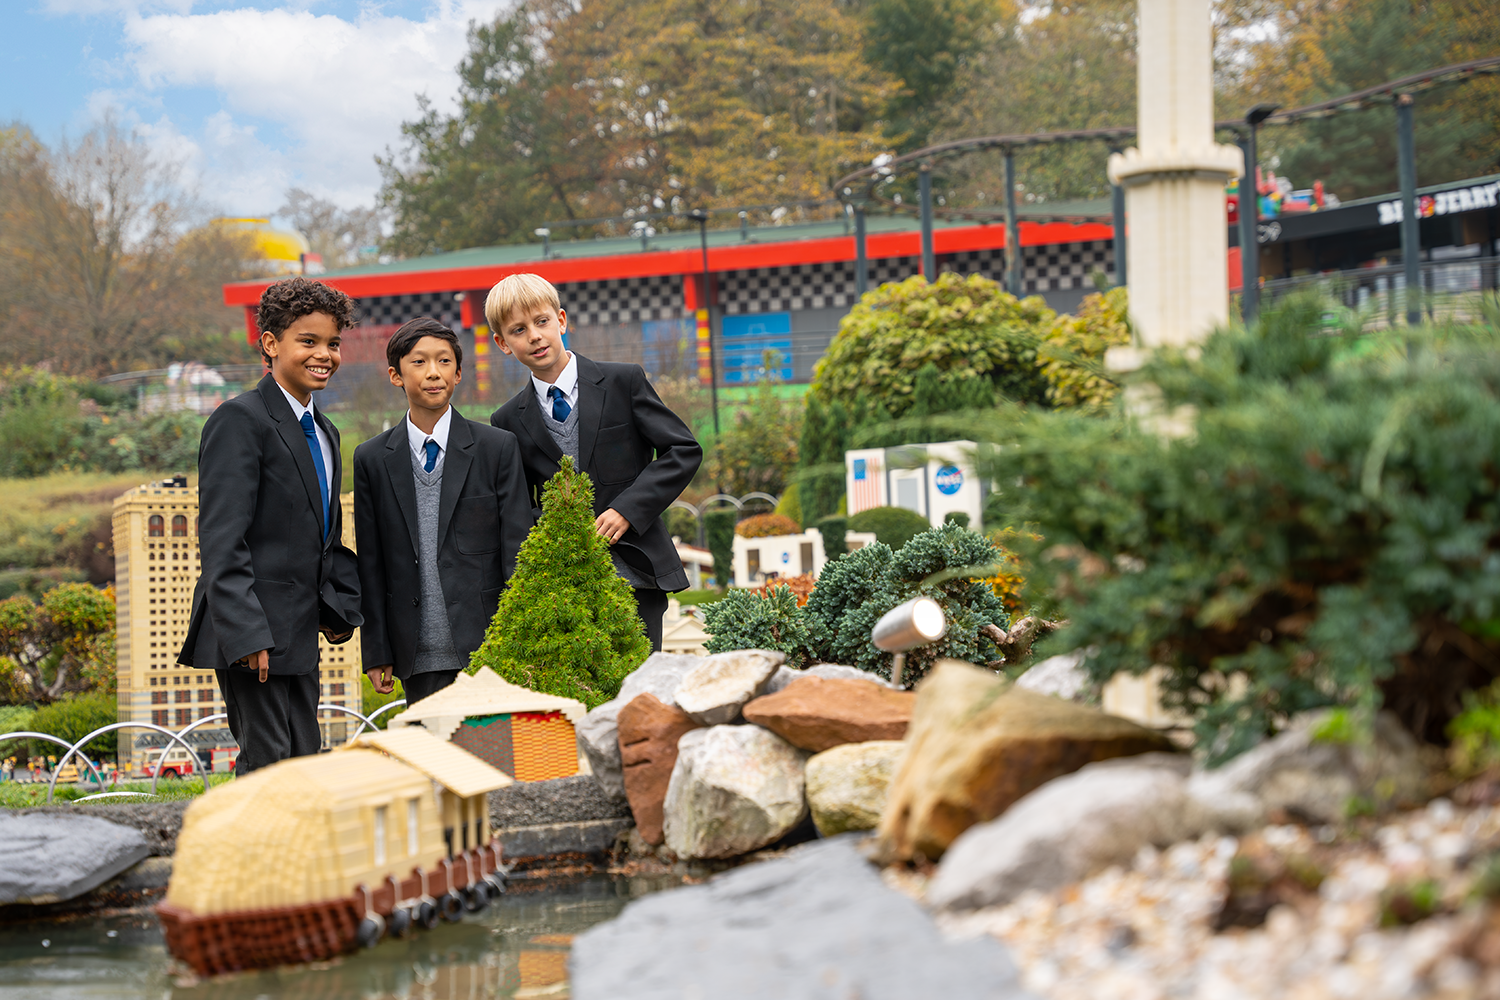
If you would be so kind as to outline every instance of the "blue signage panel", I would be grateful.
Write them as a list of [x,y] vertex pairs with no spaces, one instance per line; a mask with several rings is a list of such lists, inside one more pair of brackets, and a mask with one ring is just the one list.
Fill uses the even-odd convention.
[[793,378],[792,358],[791,316],[789,312],[740,315],[727,315],[722,318],[720,341],[724,382],[728,384],[749,384],[775,373],[785,382]]

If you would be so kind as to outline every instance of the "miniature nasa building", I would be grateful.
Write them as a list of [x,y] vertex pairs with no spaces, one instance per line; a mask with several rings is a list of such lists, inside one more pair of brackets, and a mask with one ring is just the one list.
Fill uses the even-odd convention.
[[977,530],[981,524],[987,486],[974,469],[975,442],[961,440],[893,447],[850,450],[845,453],[847,510],[850,516],[875,507],[892,506],[911,510],[925,517],[933,527],[941,526],[949,513],[967,514],[969,526]]
[[534,691],[509,683],[491,669],[478,669],[474,674],[459,672],[453,684],[408,707],[390,720],[388,732],[419,728],[464,749],[495,768],[519,781],[539,781],[591,772],[578,747],[575,729],[587,712],[586,706],[578,700]]
[[333,752],[282,761],[214,788],[188,806],[178,839],[172,879],[158,912],[169,952],[202,975],[325,959],[419,924],[432,928],[440,918],[456,920],[465,909],[479,909],[504,888],[501,852],[489,829],[488,792],[511,784],[511,778],[459,747],[414,727],[402,731],[367,734]]

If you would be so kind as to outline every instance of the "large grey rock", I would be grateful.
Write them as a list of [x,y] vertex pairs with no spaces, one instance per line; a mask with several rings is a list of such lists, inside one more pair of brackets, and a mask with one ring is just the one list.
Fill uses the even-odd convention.
[[1355,800],[1382,811],[1394,806],[1425,801],[1430,775],[1421,758],[1417,744],[1391,713],[1377,714],[1368,741],[1357,737],[1347,742],[1318,735],[1331,714],[1327,710],[1298,715],[1281,734],[1247,751],[1216,770],[1194,774],[1189,786],[1193,796],[1224,810],[1232,809],[1253,814],[1257,822],[1278,814],[1306,822],[1332,823],[1343,819]]
[[1023,1000],[1015,966],[1004,946],[988,934],[959,944],[945,939],[918,905],[885,885],[859,854],[851,837],[840,837],[796,849],[783,858],[732,870],[703,884],[655,894],[630,903],[619,916],[576,937],[570,958],[571,988],[574,1000],[710,1000],[911,1000],[936,996],[948,1000]]
[[853,667],[834,664],[817,664],[805,670],[781,666],[766,684],[761,694],[772,694],[778,692],[797,679],[810,676],[831,679],[867,680],[888,687],[895,687],[887,681],[875,674]]
[[1080,700],[1087,695],[1092,684],[1083,666],[1085,652],[1080,650],[1045,659],[1035,664],[1015,681],[1017,687],[1055,696],[1068,700]]
[[886,803],[889,784],[905,752],[905,744],[898,740],[877,740],[841,745],[816,754],[807,761],[805,773],[806,792],[814,823],[820,834],[826,837],[850,831],[874,830]]
[[0,814],[0,840],[4,853],[4,863],[0,865],[0,904],[45,904],[71,899],[91,890],[152,854],[149,842],[138,830],[89,815],[27,814]]
[[808,814],[804,793],[804,766],[808,755],[770,731],[751,725],[722,725],[688,732],[681,737],[663,808],[663,822],[666,846],[681,858],[726,858],[745,854],[771,844],[793,829]]
[[964,910],[1008,903],[1025,890],[1047,891],[1079,881],[1111,865],[1128,863],[1144,845],[1163,847],[1233,823],[1188,793],[1189,759],[1180,755],[1153,753],[1090,764],[1073,773],[1048,782],[1017,801],[998,818],[969,828],[951,844],[927,889],[926,902],[935,909]]
[[785,654],[778,651],[760,650],[739,650],[707,656],[683,677],[675,692],[676,705],[702,724],[712,726],[734,722],[747,702],[764,692],[767,684],[785,660]]
[[625,678],[619,696],[591,710],[576,728],[577,744],[589,761],[593,773],[610,799],[621,806],[627,802],[624,786],[618,738],[617,719],[619,709],[642,693],[651,693],[666,704],[675,705],[675,693],[684,676],[704,661],[704,657],[688,654],[654,653],[638,668]]

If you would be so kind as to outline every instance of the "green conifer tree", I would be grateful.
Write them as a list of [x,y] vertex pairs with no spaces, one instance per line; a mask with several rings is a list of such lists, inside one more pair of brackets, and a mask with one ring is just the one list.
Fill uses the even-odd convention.
[[591,709],[616,696],[625,677],[645,660],[651,651],[628,584],[615,573],[607,542],[594,530],[594,493],[588,474],[576,471],[570,458],[565,456],[558,473],[544,487],[541,517],[521,547],[516,568],[480,648],[472,656],[468,671],[472,674],[483,668],[493,669],[505,679],[528,689],[578,699]]

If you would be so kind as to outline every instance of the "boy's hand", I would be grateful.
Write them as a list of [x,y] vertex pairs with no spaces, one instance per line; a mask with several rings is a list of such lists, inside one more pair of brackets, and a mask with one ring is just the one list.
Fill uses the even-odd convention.
[[620,539],[631,526],[627,519],[612,508],[608,508],[596,518],[596,530],[612,545]]
[[394,689],[394,683],[392,673],[393,668],[390,664],[368,669],[366,672],[376,692],[382,694],[392,693]]
[[269,649],[250,654],[242,661],[248,669],[258,672],[259,681],[264,684],[268,679],[269,661]]

